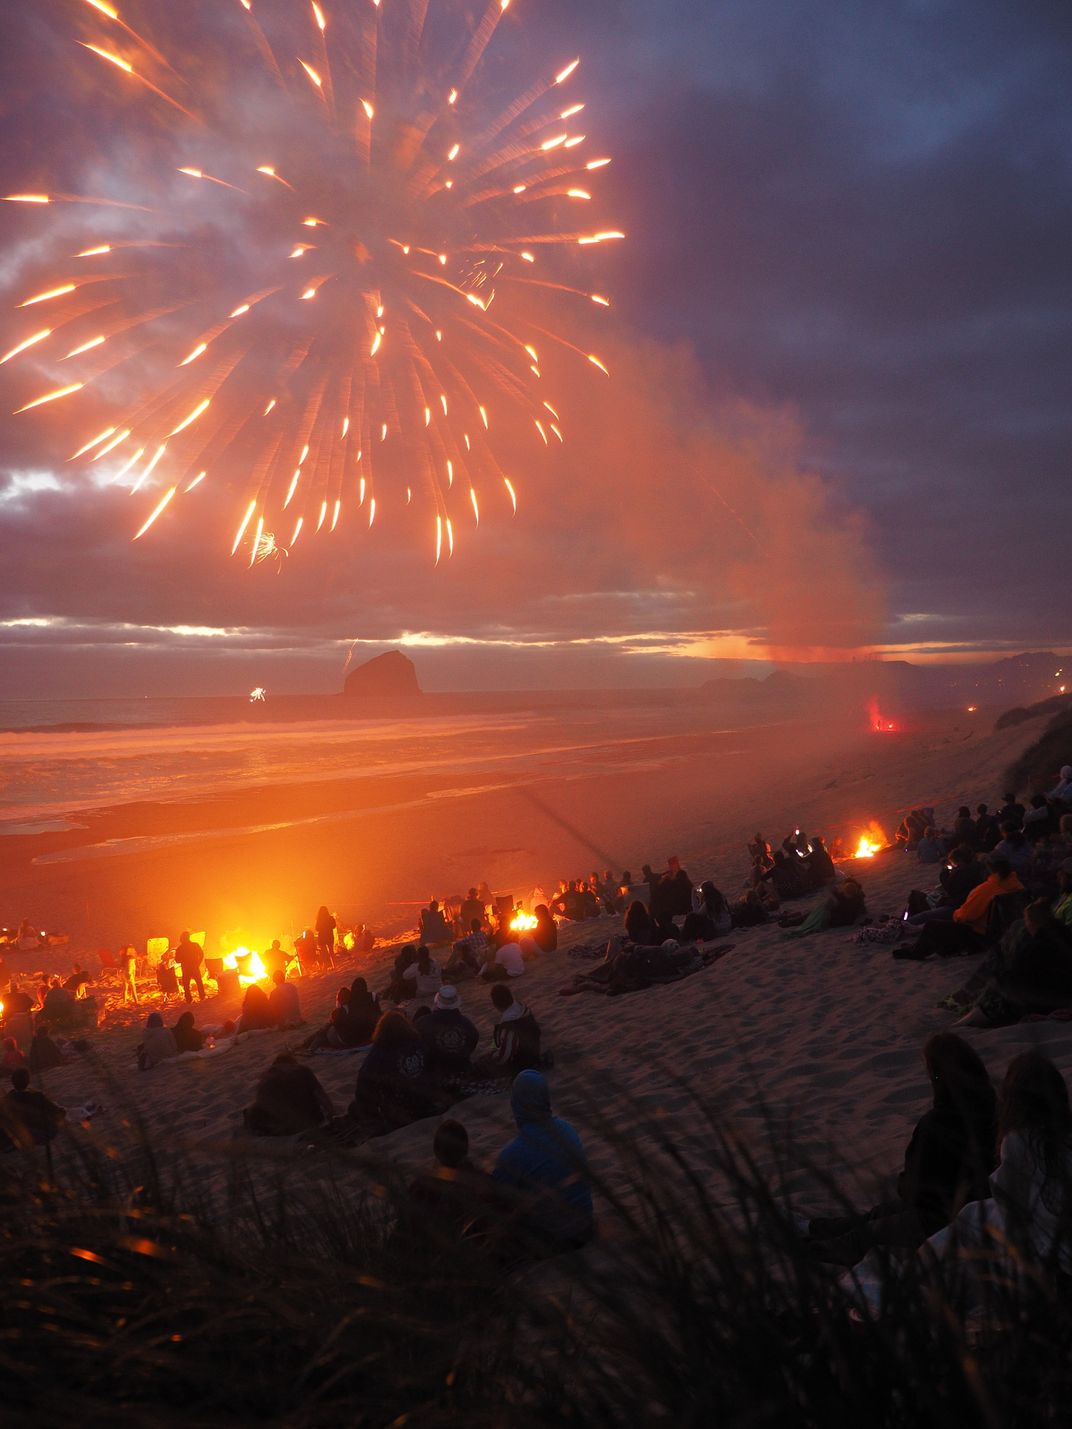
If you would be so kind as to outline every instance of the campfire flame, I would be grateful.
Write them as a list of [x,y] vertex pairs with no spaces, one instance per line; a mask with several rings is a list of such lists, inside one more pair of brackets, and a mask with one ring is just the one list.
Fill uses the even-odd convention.
[[510,922],[509,926],[511,931],[517,933],[527,932],[535,929],[538,925],[538,919],[533,915],[518,911]]
[[[267,977],[267,971],[259,954],[243,946],[240,946],[223,958],[223,968],[238,972],[240,985],[245,986],[262,981]],[[245,964],[245,971],[240,968],[240,962]]]
[[859,835],[856,847],[852,857],[856,859],[870,859],[890,845],[885,832],[873,819],[866,830]]

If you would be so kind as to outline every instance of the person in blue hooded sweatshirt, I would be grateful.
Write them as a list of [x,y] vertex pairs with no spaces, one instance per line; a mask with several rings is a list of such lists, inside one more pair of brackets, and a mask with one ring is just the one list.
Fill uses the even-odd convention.
[[519,1134],[501,1150],[492,1178],[524,1198],[524,1228],[527,1240],[542,1254],[554,1254],[585,1245],[594,1235],[594,1217],[587,1162],[580,1138],[571,1124],[553,1115],[547,1080],[538,1070],[521,1071],[512,1083],[511,1104]]

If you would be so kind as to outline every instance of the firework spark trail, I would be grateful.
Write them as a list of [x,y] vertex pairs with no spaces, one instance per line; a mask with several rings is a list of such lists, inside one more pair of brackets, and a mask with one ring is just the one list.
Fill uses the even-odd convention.
[[[570,215],[591,209],[593,175],[610,160],[584,157],[585,133],[572,125],[586,105],[567,90],[580,60],[553,66],[503,109],[483,109],[478,82],[512,0],[475,0],[463,25],[444,20],[426,0],[309,0],[290,11],[236,0],[233,30],[204,28],[205,55],[134,31],[107,0],[84,0],[91,29],[78,39],[107,102],[140,103],[148,121],[130,149],[161,139],[160,180],[140,205],[124,171],[116,175],[122,199],[25,191],[5,198],[44,215],[58,202],[86,221],[76,270],[41,275],[19,307],[41,307],[49,325],[12,333],[0,364],[39,361],[40,383],[16,409],[98,403],[72,460],[114,462],[133,490],[156,491],[137,539],[203,483],[233,491],[232,555],[242,549],[251,567],[286,553],[273,531],[287,507],[286,527],[329,534],[357,516],[366,530],[380,511],[399,514],[423,496],[437,563],[453,554],[463,518],[477,527],[500,502],[517,511],[517,485],[497,455],[494,433],[527,427],[541,454],[550,434],[563,440],[558,405],[546,400],[535,341],[551,342],[582,370],[604,364],[567,336],[571,312],[610,304],[577,274],[582,252],[623,235],[592,223],[578,231]],[[512,310],[529,289],[539,296],[540,326]],[[119,381],[140,394],[125,410],[114,400]],[[241,81],[224,90],[217,48]],[[113,209],[144,213],[131,233]],[[562,249],[565,273],[541,270]],[[245,116],[270,110],[260,131]],[[165,0],[157,0],[162,30],[168,30]]]

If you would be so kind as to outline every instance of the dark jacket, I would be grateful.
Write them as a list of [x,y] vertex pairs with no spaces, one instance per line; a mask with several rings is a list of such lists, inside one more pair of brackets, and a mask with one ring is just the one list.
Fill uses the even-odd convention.
[[939,880],[944,892],[943,904],[958,909],[974,888],[983,882],[987,875],[986,869],[976,860],[966,865],[955,865],[950,869],[943,868]]
[[918,1122],[905,1154],[904,1168],[899,1178],[898,1189],[901,1200],[916,1212],[927,1235],[949,1224],[962,1206],[970,1201],[984,1199],[990,1195],[988,1174],[996,1167],[994,1109],[973,1121],[950,1108],[931,1108]]
[[458,1009],[436,1009],[420,1019],[419,1030],[425,1050],[429,1075],[437,1079],[462,1075],[469,1069],[472,1053],[479,1041],[479,1034],[474,1024]]

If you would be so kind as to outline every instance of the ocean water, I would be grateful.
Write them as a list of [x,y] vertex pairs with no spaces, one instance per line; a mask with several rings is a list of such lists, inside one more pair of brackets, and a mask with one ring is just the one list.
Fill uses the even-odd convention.
[[[427,789],[434,798],[464,797],[479,789],[629,768],[688,757],[688,733],[698,738],[715,733],[702,708],[679,701],[675,710],[658,698],[584,695],[575,699],[545,693],[529,697],[486,695],[442,696],[359,707],[337,699],[284,698],[254,706],[239,698],[0,702],[0,836],[77,829],[89,811],[136,806],[199,804],[206,810],[201,828],[236,828],[235,796],[261,789],[279,790],[279,819],[299,822],[309,815],[309,797],[298,811],[295,786],[318,786],[337,816],[341,790],[349,790],[345,807],[366,808],[372,781],[395,777]],[[155,827],[150,836],[163,843],[175,835]]]

